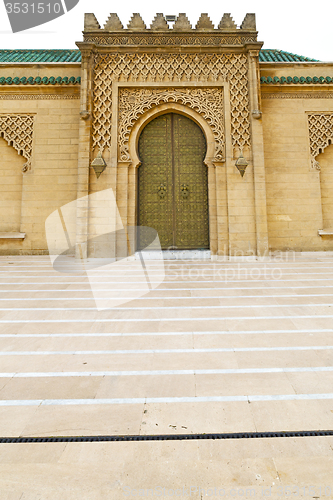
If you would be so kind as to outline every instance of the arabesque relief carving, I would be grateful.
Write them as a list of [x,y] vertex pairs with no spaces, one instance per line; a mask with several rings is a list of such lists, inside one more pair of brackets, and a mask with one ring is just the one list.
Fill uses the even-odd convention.
[[310,113],[308,117],[309,134],[310,144],[311,161],[312,169],[316,170],[320,170],[320,166],[316,158],[318,155],[324,151],[326,147],[333,143],[333,114],[323,113]]
[[246,54],[170,54],[138,53],[130,54],[117,53],[103,55],[98,53],[95,57],[94,96],[93,129],[93,149],[97,148],[102,152],[111,146],[112,100],[112,81],[123,82],[153,82],[176,82],[230,82],[231,123],[232,141],[234,157],[238,158],[242,150],[246,156],[250,149],[250,122],[248,86],[248,63]]
[[33,146],[33,133],[34,115],[26,114],[6,114],[4,115],[0,115],[0,137],[4,138],[8,144],[11,146],[28,161],[23,166],[22,172],[26,172],[31,169],[31,161]]
[[223,101],[223,89],[214,87],[212,88],[154,88],[134,89],[124,88],[119,90],[119,124],[118,139],[119,155],[118,157],[120,161],[131,161],[129,150],[128,141],[131,129],[139,117],[148,110],[162,103],[169,103],[167,102],[179,103],[189,107],[196,111],[205,119],[212,129],[215,140],[215,152],[213,161],[220,162],[225,160],[224,108]]

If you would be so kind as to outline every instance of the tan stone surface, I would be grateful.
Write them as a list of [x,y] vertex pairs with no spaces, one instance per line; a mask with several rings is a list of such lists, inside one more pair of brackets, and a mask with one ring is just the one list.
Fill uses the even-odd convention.
[[[268,225],[270,248],[274,250],[319,250],[332,248],[332,238],[321,238],[318,234],[318,230],[323,228],[323,214],[325,214],[325,228],[330,226],[329,212],[330,174],[327,165],[331,164],[329,150],[323,153],[323,172],[311,170],[307,116],[308,111],[315,112],[332,111],[330,102],[326,99],[315,99],[310,103],[305,99],[286,99],[262,99],[265,155]],[[283,91],[294,92],[298,90],[295,88]],[[270,93],[275,90],[270,88]]]
[[[6,114],[25,113],[34,114],[32,170],[22,175],[21,170],[24,162],[11,147],[1,139],[3,151],[0,169],[3,187],[7,186],[6,191],[1,198],[1,203],[4,204],[11,186],[15,194],[7,204],[3,205],[3,219],[2,224],[5,231],[15,230],[26,233],[26,239],[17,241],[9,240],[1,240],[0,247],[0,253],[48,253],[45,232],[45,222],[47,218],[53,211],[76,198],[77,169],[78,125],[79,99],[30,99],[23,100],[1,100],[0,113]],[[67,90],[60,88],[60,96],[66,94]],[[76,86],[72,92],[77,94],[78,90]],[[10,165],[10,176],[8,171]]]
[[[321,310],[317,304],[332,304],[332,280],[325,280],[332,270],[332,256],[328,254],[304,254],[289,260],[253,262],[174,262],[166,265],[166,280],[148,296],[126,303],[121,312],[65,311],[70,307],[83,307],[86,302],[73,300],[87,295],[87,285],[68,284],[77,277],[57,275],[45,257],[1,257],[0,262],[0,291],[11,290],[0,295],[0,308],[13,308],[1,315],[7,321],[21,319],[21,323],[1,323],[1,334],[12,335],[21,334],[25,337],[0,337],[0,350],[14,355],[1,356],[1,371],[59,371],[203,368],[332,367],[332,350],[215,353],[93,354],[88,351],[157,349],[294,347],[331,345],[331,319],[318,319]],[[263,489],[272,498],[279,498],[291,486],[301,499],[326,493],[325,498],[331,498],[332,437],[225,440],[161,441],[129,443],[70,443],[0,444],[0,500],[75,500],[79,498],[105,500],[126,498],[125,493],[164,487],[166,492],[191,490],[191,497],[200,500],[217,489],[230,496],[263,497]],[[128,398],[264,394],[314,394],[331,392],[332,376],[330,372],[295,372],[277,374],[181,375],[97,377],[3,378],[0,394],[1,400],[64,399],[61,405],[14,406],[0,407],[0,425],[2,436],[64,436],[131,434],[137,435],[332,429],[333,400],[191,402],[66,405],[67,399]],[[173,313],[168,321],[130,323],[125,320],[143,315],[138,309],[124,311],[124,307],[149,307],[157,310],[150,315],[165,317],[166,307],[186,307]],[[35,319],[59,320],[59,314],[36,309],[62,307],[61,318],[76,318],[76,323],[26,323]],[[189,306],[200,307],[207,320],[181,322],[176,319],[190,313]],[[104,319],[122,316],[124,324],[94,322],[93,318]],[[118,288],[114,276],[103,276],[104,288]],[[254,270],[271,276],[259,282],[251,277]],[[135,275],[138,263],[128,265],[127,277]],[[45,354],[59,351],[86,351],[86,354]],[[110,334],[119,336],[70,336],[76,334]],[[204,309],[210,305],[226,306],[226,310]],[[219,321],[209,319],[212,311],[222,317]],[[279,279],[272,279],[272,270],[280,270]],[[280,316],[280,320],[268,319],[272,314]],[[85,318],[92,318],[87,324],[79,321]],[[224,280],[228,272],[233,280]],[[311,319],[301,318],[305,314],[311,315]],[[30,311],[17,311],[26,306]],[[29,350],[30,356],[19,355]],[[288,319],[291,314],[300,317]]]

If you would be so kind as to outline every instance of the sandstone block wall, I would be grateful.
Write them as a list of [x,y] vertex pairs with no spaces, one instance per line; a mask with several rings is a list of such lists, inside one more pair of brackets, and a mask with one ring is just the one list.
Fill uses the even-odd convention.
[[28,113],[34,115],[32,170],[23,174],[21,169],[26,160],[15,151],[4,139],[0,139],[1,210],[0,231],[16,231],[26,233],[25,240],[0,239],[0,254],[32,254],[47,253],[47,245],[45,231],[45,221],[52,212],[68,202],[76,199],[78,150],[79,108],[79,99],[68,99],[65,94],[64,98],[46,99],[10,99],[0,101],[0,114],[13,114]]
[[[290,250],[299,251],[333,250],[333,237],[328,235],[323,237],[318,234],[319,230],[333,230],[332,203],[333,189],[333,145],[329,147],[316,157],[322,170],[318,170],[311,165],[310,136],[308,117],[310,113],[326,114],[333,113],[333,100],[328,98],[331,88],[324,85],[270,85],[262,85],[262,101],[266,182],[268,225],[268,231],[270,250]],[[262,75],[267,76],[325,76],[331,74],[332,64],[321,65],[309,64],[286,65],[275,69],[271,65],[262,69]]]
[[7,143],[4,139],[0,138],[0,156],[1,160],[0,175],[0,232],[19,232],[21,223],[22,188],[22,179],[23,181],[22,169],[25,162],[25,159],[16,152],[13,147],[9,147]]

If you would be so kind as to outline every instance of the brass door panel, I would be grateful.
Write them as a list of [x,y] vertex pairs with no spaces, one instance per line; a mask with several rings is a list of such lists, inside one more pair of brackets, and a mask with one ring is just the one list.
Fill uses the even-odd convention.
[[[138,225],[152,227],[158,232],[162,248],[192,249],[209,248],[208,201],[208,177],[207,168],[203,162],[206,152],[206,141],[200,128],[191,120],[181,115],[171,113],[160,116],[149,123],[144,129],[139,140],[139,155],[141,162],[139,169]],[[145,248],[144,235],[139,236],[138,248]]]

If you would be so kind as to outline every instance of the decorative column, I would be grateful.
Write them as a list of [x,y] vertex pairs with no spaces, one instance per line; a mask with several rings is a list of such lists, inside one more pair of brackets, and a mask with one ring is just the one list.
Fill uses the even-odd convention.
[[90,143],[91,139],[92,111],[92,82],[93,60],[93,54],[94,44],[86,44],[77,43],[82,55],[81,70],[81,91],[80,116],[78,158],[77,193],[77,210],[76,233],[76,244],[75,257],[78,259],[87,259],[87,254],[88,228],[89,206],[88,196],[89,192]]
[[223,257],[229,254],[228,218],[227,199],[227,183],[226,166],[226,162],[215,162],[215,171],[216,193],[217,226],[218,238],[218,242],[217,254],[219,257]]
[[252,137],[253,166],[254,170],[255,215],[257,248],[257,255],[262,256],[267,255],[269,250],[268,243],[267,211],[266,200],[265,166],[264,159],[264,148],[262,119],[262,113],[260,107],[259,51],[257,47],[254,50],[250,48],[248,52],[249,74],[250,103],[251,115]]

